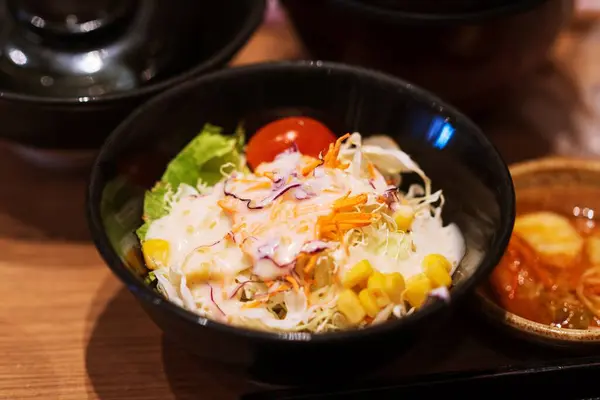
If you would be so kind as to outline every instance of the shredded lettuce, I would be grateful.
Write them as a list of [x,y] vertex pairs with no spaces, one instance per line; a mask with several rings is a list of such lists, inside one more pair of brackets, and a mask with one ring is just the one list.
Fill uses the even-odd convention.
[[378,254],[390,257],[395,260],[403,260],[408,258],[411,250],[411,243],[410,236],[402,232],[390,232],[380,233],[376,231],[380,235],[374,235],[368,239],[370,239],[367,248],[375,254]]
[[144,280],[145,283],[149,286],[150,286],[154,285],[157,280],[157,279],[154,272],[152,272],[152,271],[148,273]]
[[146,192],[144,200],[144,223],[136,232],[140,240],[144,240],[150,225],[153,221],[169,214],[171,201],[181,185],[188,185],[194,188],[212,186],[219,182],[223,177],[222,166],[228,165],[235,170],[241,170],[245,168],[245,159],[243,155],[243,148],[245,140],[243,130],[239,126],[234,135],[224,135],[221,127],[205,124],[200,134],[193,139],[168,165],[166,170],[161,179],[151,190]]

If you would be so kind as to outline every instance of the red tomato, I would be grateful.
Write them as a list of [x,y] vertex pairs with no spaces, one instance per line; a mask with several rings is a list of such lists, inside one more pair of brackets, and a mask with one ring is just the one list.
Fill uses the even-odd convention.
[[274,121],[264,126],[255,133],[250,139],[246,148],[246,153],[247,161],[251,168],[256,168],[261,162],[270,162],[280,153],[293,146],[295,143],[301,153],[310,156],[317,157],[319,153],[327,149],[330,143],[335,142],[336,136],[323,124],[316,120],[306,117],[289,117]]

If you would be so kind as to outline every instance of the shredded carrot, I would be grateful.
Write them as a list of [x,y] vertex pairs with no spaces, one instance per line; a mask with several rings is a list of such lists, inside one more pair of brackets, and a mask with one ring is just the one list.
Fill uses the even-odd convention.
[[297,231],[299,233],[304,233],[309,231],[310,227],[308,225],[304,225],[300,227]]
[[284,198],[280,197],[278,199],[273,202],[270,213],[269,218],[272,221],[276,220],[279,217],[282,210],[281,204],[283,199]]
[[357,212],[345,212],[343,213],[336,213],[333,217],[334,220],[338,220],[342,221],[348,219],[353,219],[370,220],[375,216],[371,213]]
[[273,181],[275,178],[274,173],[269,171],[265,172],[264,171],[263,175]]
[[370,213],[350,212],[336,213],[334,209],[332,214],[325,216],[320,216],[317,220],[317,235],[322,238],[342,240],[344,233],[349,230],[370,225],[374,220],[374,215]]
[[229,203],[224,199],[222,199],[217,202],[217,203],[220,208],[224,211],[230,213],[235,213],[238,211],[234,208],[233,208],[231,204],[227,204]]
[[280,292],[286,291],[290,289],[290,286],[286,284],[282,284],[279,286],[274,290],[269,292],[268,295],[270,297]]
[[357,220],[350,220],[346,221],[332,221],[330,224],[322,224],[321,229],[326,231],[329,230],[337,230],[339,227],[342,231],[368,226],[371,224],[371,221]]
[[333,279],[334,283],[338,285],[339,286],[341,285],[341,281],[338,275],[339,274],[333,274]]
[[272,184],[271,182],[262,181],[248,188],[248,190],[255,190],[266,189],[270,189]]
[[237,225],[232,228],[231,232],[236,233],[237,233],[243,229],[246,228],[247,224],[246,223],[242,223],[242,224]]
[[328,149],[323,158],[324,164],[328,166],[330,163],[331,155],[333,154],[334,150],[334,144],[332,143],[330,143]]
[[269,228],[269,225],[267,224],[255,224],[253,227],[252,231],[250,232],[250,236],[258,237],[265,233]]
[[310,274],[316,265],[317,260],[318,256],[316,255],[312,255],[314,256],[311,256],[306,266],[305,266],[303,270],[305,274]]
[[334,241],[338,241],[339,239],[339,238],[335,232],[322,232],[324,233],[320,233],[319,237],[324,240]]
[[336,140],[335,144],[330,144],[328,150],[323,159],[324,161],[324,165],[328,167],[333,168],[346,169],[350,164],[339,162],[338,157],[342,142],[350,136],[349,132],[341,137]]
[[306,297],[309,304],[307,305],[310,305],[309,297],[311,292],[310,293],[310,288],[311,284],[308,282],[304,285],[303,290],[304,288],[304,293]]
[[285,279],[290,283],[291,283],[294,290],[294,291],[298,292],[299,290],[299,285],[295,278],[291,276],[286,276]]
[[309,175],[312,171],[323,163],[323,161],[317,159],[315,160],[306,166],[302,168],[302,174],[305,176]]
[[341,243],[342,241],[343,243],[343,232],[341,228],[340,222],[339,221],[335,221],[335,229]]
[[308,214],[316,212],[323,210],[323,206],[317,205],[307,205],[309,206],[304,206],[296,207],[297,213],[298,214]]
[[254,252],[247,248],[247,246],[242,245],[241,244],[240,249],[244,255],[248,256],[250,258],[254,257]]
[[[256,183],[256,180],[254,179],[253,179],[238,178],[234,179],[234,182],[250,184],[252,183]],[[259,176],[258,173],[257,176]]]
[[335,201],[333,205],[334,210],[339,211],[343,211],[349,209],[353,209],[358,206],[362,205],[366,203],[368,199],[368,195],[363,193],[356,196],[350,197],[345,196]]
[[253,300],[251,301],[246,302],[240,307],[246,309],[251,308],[255,308],[262,304],[260,301]]
[[371,179],[375,179],[377,176],[377,172],[373,164],[374,163],[369,162],[367,165],[369,176]]
[[268,280],[264,282],[267,287],[269,288],[273,286],[274,282],[275,281],[273,281]]

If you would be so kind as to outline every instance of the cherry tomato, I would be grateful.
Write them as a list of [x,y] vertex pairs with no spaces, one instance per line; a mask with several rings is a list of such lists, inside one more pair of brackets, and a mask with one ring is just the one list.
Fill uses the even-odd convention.
[[254,169],[262,162],[270,162],[280,153],[291,147],[295,144],[301,153],[310,156],[317,157],[319,153],[327,149],[330,143],[335,142],[336,136],[323,124],[316,120],[306,117],[289,117],[274,121],[262,127],[250,139],[246,148],[246,155],[249,166]]

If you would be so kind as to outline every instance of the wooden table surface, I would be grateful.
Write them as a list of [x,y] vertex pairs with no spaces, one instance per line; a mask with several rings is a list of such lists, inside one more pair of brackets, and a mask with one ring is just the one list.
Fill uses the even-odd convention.
[[[102,262],[89,238],[84,216],[84,198],[86,175],[80,170],[55,170],[34,165],[5,143],[0,145],[0,368],[0,399],[143,399],[147,400],[194,399],[232,399],[247,390],[256,389],[235,373],[205,363],[186,354],[168,342]],[[484,127],[509,161],[555,153],[588,156],[600,155],[600,71],[600,17],[588,14],[576,20],[557,42],[553,61],[529,81],[503,118],[490,116]],[[397,365],[385,373],[393,375],[400,373],[408,362],[414,371],[425,372],[506,364],[515,359],[493,349],[492,345],[466,331],[457,333],[461,340],[450,345],[445,355],[398,360]],[[264,60],[302,57],[302,50],[293,32],[280,16],[272,15],[233,63],[239,64]]]

